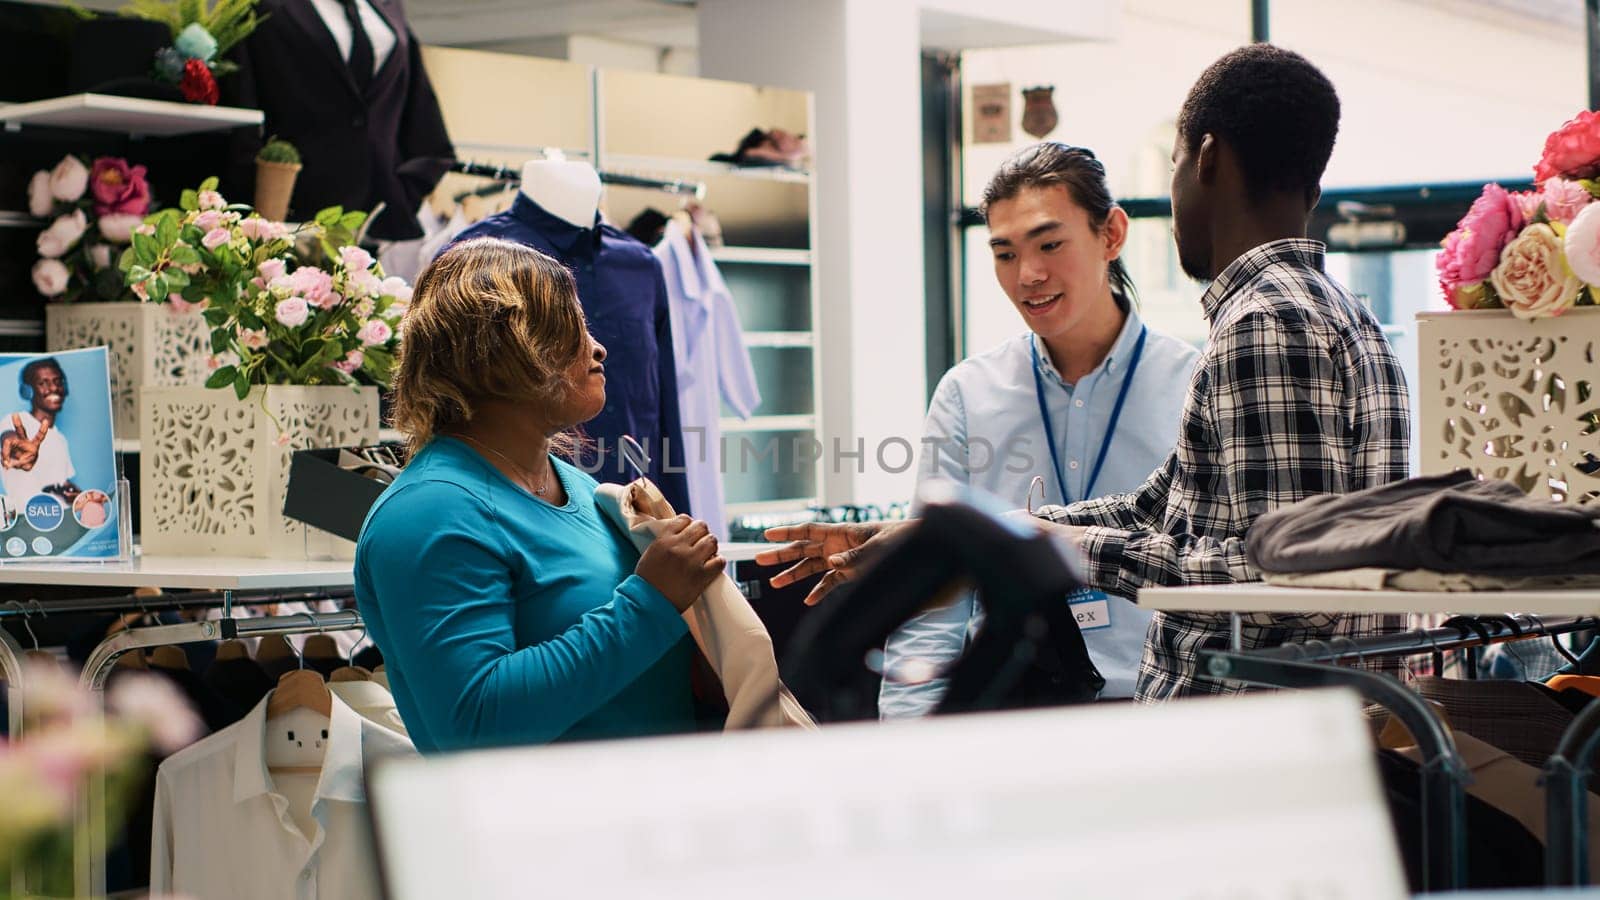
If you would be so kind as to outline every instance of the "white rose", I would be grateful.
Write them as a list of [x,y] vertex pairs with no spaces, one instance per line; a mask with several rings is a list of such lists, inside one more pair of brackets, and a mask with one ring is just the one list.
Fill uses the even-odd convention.
[[77,201],[84,193],[87,188],[90,172],[75,156],[69,154],[55,167],[50,176],[50,187],[52,195],[59,200],[69,202]]
[[1579,213],[1568,227],[1565,238],[1565,246],[1567,263],[1575,275],[1581,280],[1592,286],[1600,287],[1600,203],[1591,203]]
[[100,232],[107,240],[120,244],[128,243],[135,228],[139,227],[142,221],[141,216],[126,214],[110,214],[101,217],[98,224]]
[[75,210],[59,217],[39,235],[36,243],[39,255],[49,258],[58,258],[73,248],[87,229],[87,220],[82,210]]
[[36,262],[31,272],[34,285],[41,295],[47,297],[57,297],[65,291],[70,275],[66,266],[56,259],[45,258]]
[[1548,224],[1536,224],[1528,227],[1502,251],[1499,263],[1490,275],[1490,280],[1502,301],[1519,318],[1528,319],[1559,315],[1573,305],[1580,291],[1581,283],[1568,266],[1564,257],[1562,240]]
[[49,216],[53,210],[55,201],[51,192],[50,175],[49,170],[40,170],[34,174],[28,185],[28,196],[29,210],[32,215],[39,218],[44,218]]

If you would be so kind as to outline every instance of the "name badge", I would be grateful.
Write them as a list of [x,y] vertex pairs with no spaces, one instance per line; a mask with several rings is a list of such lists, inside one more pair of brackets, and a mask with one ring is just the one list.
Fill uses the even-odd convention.
[[1073,614],[1080,631],[1088,631],[1112,626],[1108,596],[1098,590],[1080,589],[1068,595],[1069,607]]

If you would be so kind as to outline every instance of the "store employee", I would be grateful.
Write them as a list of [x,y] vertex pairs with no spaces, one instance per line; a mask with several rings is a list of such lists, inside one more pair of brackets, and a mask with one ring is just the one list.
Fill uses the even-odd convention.
[[[918,482],[945,478],[983,489],[1016,506],[1058,504],[1134,490],[1171,452],[1198,352],[1189,345],[1149,329],[1138,314],[1132,282],[1119,258],[1128,230],[1128,217],[1111,199],[1103,166],[1089,150],[1048,141],[1025,149],[1008,159],[987,185],[983,201],[997,278],[1029,329],[994,349],[963,361],[943,376],[926,418]],[[947,683],[936,674],[958,658],[983,618],[970,594],[956,602],[911,619],[889,638],[879,712],[885,718],[924,715],[937,706]],[[1093,660],[1107,681],[1101,698],[1131,698],[1151,615],[1125,599],[1086,589],[1069,598]]]

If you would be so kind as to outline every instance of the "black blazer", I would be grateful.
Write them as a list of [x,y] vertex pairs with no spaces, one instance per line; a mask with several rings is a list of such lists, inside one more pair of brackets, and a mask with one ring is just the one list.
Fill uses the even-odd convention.
[[249,198],[254,190],[254,158],[264,135],[282,137],[300,149],[302,164],[291,203],[291,219],[306,220],[323,208],[336,205],[369,211],[382,201],[387,207],[367,232],[374,238],[401,240],[423,235],[414,215],[422,199],[433,190],[455,155],[432,86],[422,65],[420,49],[408,27],[400,0],[369,0],[394,33],[397,43],[362,96],[331,34],[309,0],[260,0],[256,9],[265,19],[231,54],[241,69],[221,79],[225,104],[261,109],[266,117],[260,133],[242,128],[231,144],[227,197]]

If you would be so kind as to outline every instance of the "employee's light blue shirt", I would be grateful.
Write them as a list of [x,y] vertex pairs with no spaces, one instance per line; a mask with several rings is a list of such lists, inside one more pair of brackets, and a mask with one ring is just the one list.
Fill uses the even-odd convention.
[[[926,418],[917,485],[933,479],[950,479],[985,490],[1020,509],[1027,505],[1029,485],[1035,475],[1044,477],[1044,494],[1033,497],[1033,507],[1082,500],[1143,324],[1137,310],[1130,307],[1121,334],[1102,364],[1070,386],[1061,379],[1040,339],[1030,331],[953,367],[940,381]],[[1130,492],[1142,484],[1172,451],[1198,353],[1191,345],[1151,330],[1148,336],[1092,496]],[[951,605],[911,619],[891,636],[885,648],[885,677],[880,694],[880,715],[885,718],[920,716],[933,711],[948,685],[945,679],[922,680],[928,671],[942,671],[957,659],[982,622],[981,611],[970,594]],[[1151,614],[1121,597],[1108,598],[1109,625],[1083,631],[1090,655],[1106,680],[1102,698],[1131,697]],[[1061,498],[1040,414],[1032,351],[1035,347],[1064,479],[1070,498]],[[921,683],[901,683],[896,678],[915,678]]]

